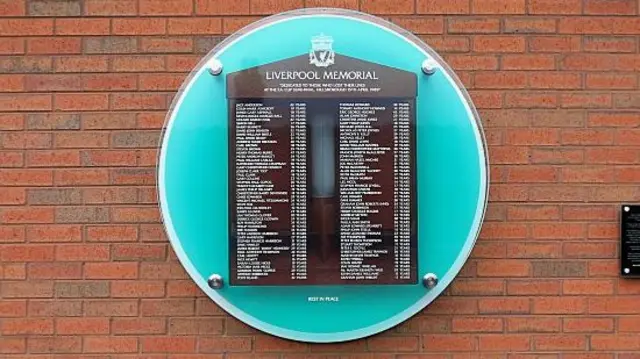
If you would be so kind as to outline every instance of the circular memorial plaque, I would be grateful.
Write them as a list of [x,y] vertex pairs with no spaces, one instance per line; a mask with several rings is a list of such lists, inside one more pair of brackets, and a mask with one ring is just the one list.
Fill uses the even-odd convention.
[[390,23],[362,13],[332,9],[307,9],[280,14],[258,21],[223,41],[198,64],[177,94],[167,119],[159,159],[158,189],[162,215],[168,236],[178,258],[198,286],[225,311],[251,326],[279,337],[310,342],[340,342],[368,336],[395,326],[422,310],[450,284],[469,256],[479,232],[484,215],[488,190],[487,156],[481,127],[475,108],[459,80],[439,56],[418,38]]

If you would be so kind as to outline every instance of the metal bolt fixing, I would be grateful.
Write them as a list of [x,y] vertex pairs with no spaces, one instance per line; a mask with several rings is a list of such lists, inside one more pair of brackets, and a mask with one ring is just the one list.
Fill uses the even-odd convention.
[[222,73],[223,67],[222,63],[219,60],[215,59],[210,63],[209,72],[210,74],[214,76],[220,75]]
[[431,273],[427,273],[423,278],[423,284],[426,288],[430,289],[434,288],[437,284],[438,282],[438,278],[435,274]]
[[222,276],[221,276],[217,274],[214,274],[209,277],[208,282],[209,287],[211,287],[213,289],[221,289],[224,283]]

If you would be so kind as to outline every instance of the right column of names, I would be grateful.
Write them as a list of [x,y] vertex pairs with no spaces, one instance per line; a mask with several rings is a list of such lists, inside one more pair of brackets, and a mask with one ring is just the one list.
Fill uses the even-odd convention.
[[402,280],[411,279],[411,189],[410,126],[411,117],[410,112],[410,104],[405,102],[393,103],[393,111],[394,153],[394,266],[394,271],[395,279]]

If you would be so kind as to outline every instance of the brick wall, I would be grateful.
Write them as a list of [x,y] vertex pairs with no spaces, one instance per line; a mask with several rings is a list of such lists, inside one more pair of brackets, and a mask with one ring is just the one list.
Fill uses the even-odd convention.
[[[0,327],[0,358],[223,358],[321,358],[345,356],[352,358],[407,358],[419,354],[425,358],[582,358],[590,351],[590,359],[633,359],[640,350],[640,281],[622,280],[617,274],[619,203],[640,200],[640,94],[638,90],[640,17],[639,0],[85,0],[0,0]],[[307,345],[277,339],[255,332],[222,312],[192,284],[173,254],[162,232],[154,187],[156,148],[169,101],[193,65],[224,36],[267,14],[304,6],[344,6],[383,16],[415,32],[446,57],[468,87],[483,118],[492,164],[491,201],[481,238],[465,268],[443,296],[407,323],[370,339],[335,345]]]

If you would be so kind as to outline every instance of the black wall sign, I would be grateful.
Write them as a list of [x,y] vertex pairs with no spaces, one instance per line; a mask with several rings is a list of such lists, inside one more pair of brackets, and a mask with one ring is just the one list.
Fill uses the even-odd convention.
[[636,205],[623,205],[621,212],[621,276],[640,276],[640,206]]

